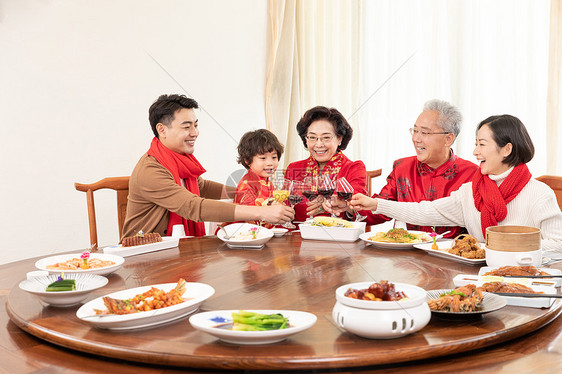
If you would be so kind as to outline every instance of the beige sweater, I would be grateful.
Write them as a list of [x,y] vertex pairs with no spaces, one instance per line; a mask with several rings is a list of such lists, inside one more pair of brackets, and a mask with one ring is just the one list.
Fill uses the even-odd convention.
[[158,162],[154,157],[144,154],[135,167],[130,178],[127,211],[123,229],[122,237],[135,235],[141,229],[144,233],[157,232],[163,235],[171,235],[165,232],[168,226],[169,212],[171,211],[189,220],[198,221],[211,221],[215,222],[234,221],[235,204],[215,200],[221,198],[223,188],[222,184],[198,178],[200,197],[175,183],[171,172]]

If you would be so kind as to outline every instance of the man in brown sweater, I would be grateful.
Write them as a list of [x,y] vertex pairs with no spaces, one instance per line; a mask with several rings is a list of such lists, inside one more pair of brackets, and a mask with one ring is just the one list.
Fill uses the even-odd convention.
[[130,177],[127,213],[122,233],[123,237],[135,235],[138,231],[149,232],[157,232],[163,235],[171,235],[171,227],[175,224],[184,224],[187,235],[204,236],[203,220],[216,222],[257,220],[275,224],[280,224],[293,220],[294,210],[286,205],[275,205],[262,207],[239,205],[216,200],[231,197],[236,189],[216,182],[208,181],[199,176],[205,171],[193,155],[195,143],[199,133],[197,116],[194,111],[198,106],[197,102],[183,95],[162,95],[152,105],[149,110],[149,120],[155,137],[152,141],[149,151],[143,155],[135,167]]

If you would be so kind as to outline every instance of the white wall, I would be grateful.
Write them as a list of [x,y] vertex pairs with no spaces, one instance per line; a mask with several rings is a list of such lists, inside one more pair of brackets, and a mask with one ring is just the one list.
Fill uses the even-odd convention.
[[[174,1],[0,0],[0,108],[2,132],[0,151],[0,233],[0,263],[87,247],[89,239],[85,194],[74,189],[74,182],[90,183],[107,176],[129,175],[138,159],[148,148],[152,135],[147,117],[148,106],[162,93],[187,93],[196,99],[204,109],[199,112],[201,134],[197,142],[195,154],[208,171],[204,177],[225,183],[230,173],[241,168],[235,163],[237,141],[245,131],[265,126],[264,106],[267,24],[267,2],[262,0]],[[96,194],[99,246],[114,244],[118,239],[114,192],[101,191]]]

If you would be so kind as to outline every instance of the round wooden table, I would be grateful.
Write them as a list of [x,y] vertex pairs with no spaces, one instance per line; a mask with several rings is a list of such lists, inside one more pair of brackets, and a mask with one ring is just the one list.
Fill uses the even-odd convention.
[[562,309],[562,303],[559,299],[551,308],[541,309],[509,306],[476,319],[464,320],[439,319],[434,316],[426,327],[415,334],[393,340],[369,340],[345,332],[332,321],[331,312],[335,302],[334,289],[344,284],[362,281],[387,280],[417,285],[427,290],[453,287],[452,278],[459,273],[476,274],[479,268],[432,256],[418,250],[391,250],[365,246],[363,242],[345,243],[302,240],[298,232],[269,240],[263,250],[229,249],[215,237],[182,240],[178,248],[129,257],[121,269],[110,275],[108,285],[92,293],[85,302],[114,291],[145,285],[176,282],[181,277],[189,281],[206,283],[215,288],[216,293],[202,304],[200,311],[223,309],[263,309],[300,310],[314,313],[319,319],[313,327],[278,344],[253,346],[231,345],[192,328],[187,318],[151,329],[123,332],[116,332],[89,327],[75,316],[78,307],[60,308],[45,306],[36,297],[21,290],[17,285],[33,267],[35,258],[1,266],[3,296],[6,300],[6,311],[1,314],[4,322],[7,313],[11,320],[3,331],[2,352],[25,363],[20,365],[6,360],[9,372],[24,372],[44,366],[54,366],[66,370],[80,370],[81,365],[107,372],[133,367],[135,373],[161,372],[163,367],[202,368],[214,370],[314,370],[318,372],[340,368],[355,372],[378,370],[383,371],[400,366],[402,370],[484,370],[494,368],[529,368],[535,371],[562,365],[561,319],[556,319]]

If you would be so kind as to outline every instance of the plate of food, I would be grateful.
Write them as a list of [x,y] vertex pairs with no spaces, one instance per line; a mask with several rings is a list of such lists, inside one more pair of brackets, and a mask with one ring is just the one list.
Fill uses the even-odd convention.
[[107,275],[121,268],[124,262],[124,258],[116,255],[84,252],[83,253],[65,254],[46,257],[35,262],[35,267],[41,270],[47,271],[51,274],[59,274],[63,272],[66,274],[77,273],[88,274]]
[[229,248],[256,249],[262,249],[265,243],[271,239],[274,235],[273,231],[267,228],[247,223],[234,223],[226,226],[217,233],[217,237],[221,240],[226,243]]
[[196,329],[214,336],[225,342],[236,344],[250,345],[261,344],[270,344],[282,341],[293,335],[312,327],[316,322],[317,318],[314,314],[300,311],[284,310],[220,310],[195,314],[189,318],[190,324]]
[[75,305],[81,302],[87,298],[89,293],[108,284],[108,279],[100,275],[90,274],[69,273],[63,276],[54,274],[37,277],[20,282],[19,287],[23,290],[37,296],[44,302],[51,305],[59,307],[66,307]]
[[[525,279],[529,279],[535,282],[555,282],[556,287],[560,287],[562,280],[559,275],[562,275],[562,270],[551,268],[537,268],[533,266],[514,266],[492,267],[483,266],[485,267],[480,268],[478,275],[483,276],[491,276],[508,277],[512,279],[517,279],[521,278]],[[549,278],[549,275],[559,276],[556,278]]]
[[[195,312],[203,302],[214,294],[214,288],[204,283],[190,282],[181,279],[176,283],[167,283],[138,287],[111,293],[88,302],[78,309],[76,315],[80,320],[99,328],[113,330],[131,330],[151,327],[176,320]],[[166,303],[170,306],[160,306]]]
[[103,252],[106,254],[112,254],[124,257],[146,253],[171,248],[177,247],[179,242],[180,237],[163,237],[158,233],[149,233],[145,234],[141,231],[133,236],[123,238],[121,244],[116,245],[103,248]]
[[508,301],[504,297],[483,291],[473,284],[470,284],[452,289],[443,289],[427,291],[427,302],[432,313],[443,316],[467,317],[484,314],[498,310],[506,306]]
[[478,243],[476,239],[468,234],[453,240],[447,240],[436,242],[437,249],[434,249],[434,243],[426,243],[414,244],[414,247],[422,250],[428,253],[428,254],[467,264],[475,265],[486,264],[484,245],[484,243]]
[[[379,232],[375,233],[371,232],[364,233],[359,236],[367,245],[371,245],[382,248],[393,249],[411,249],[415,244],[424,243],[430,243],[434,240],[426,232],[410,230],[410,231],[400,228],[394,228],[384,232]],[[437,236],[437,238],[441,238],[441,236]]]
[[353,242],[358,240],[361,234],[365,233],[366,223],[364,222],[355,222],[347,221],[341,218],[324,216],[319,216],[308,220],[299,225],[300,232],[303,239],[319,240]]

